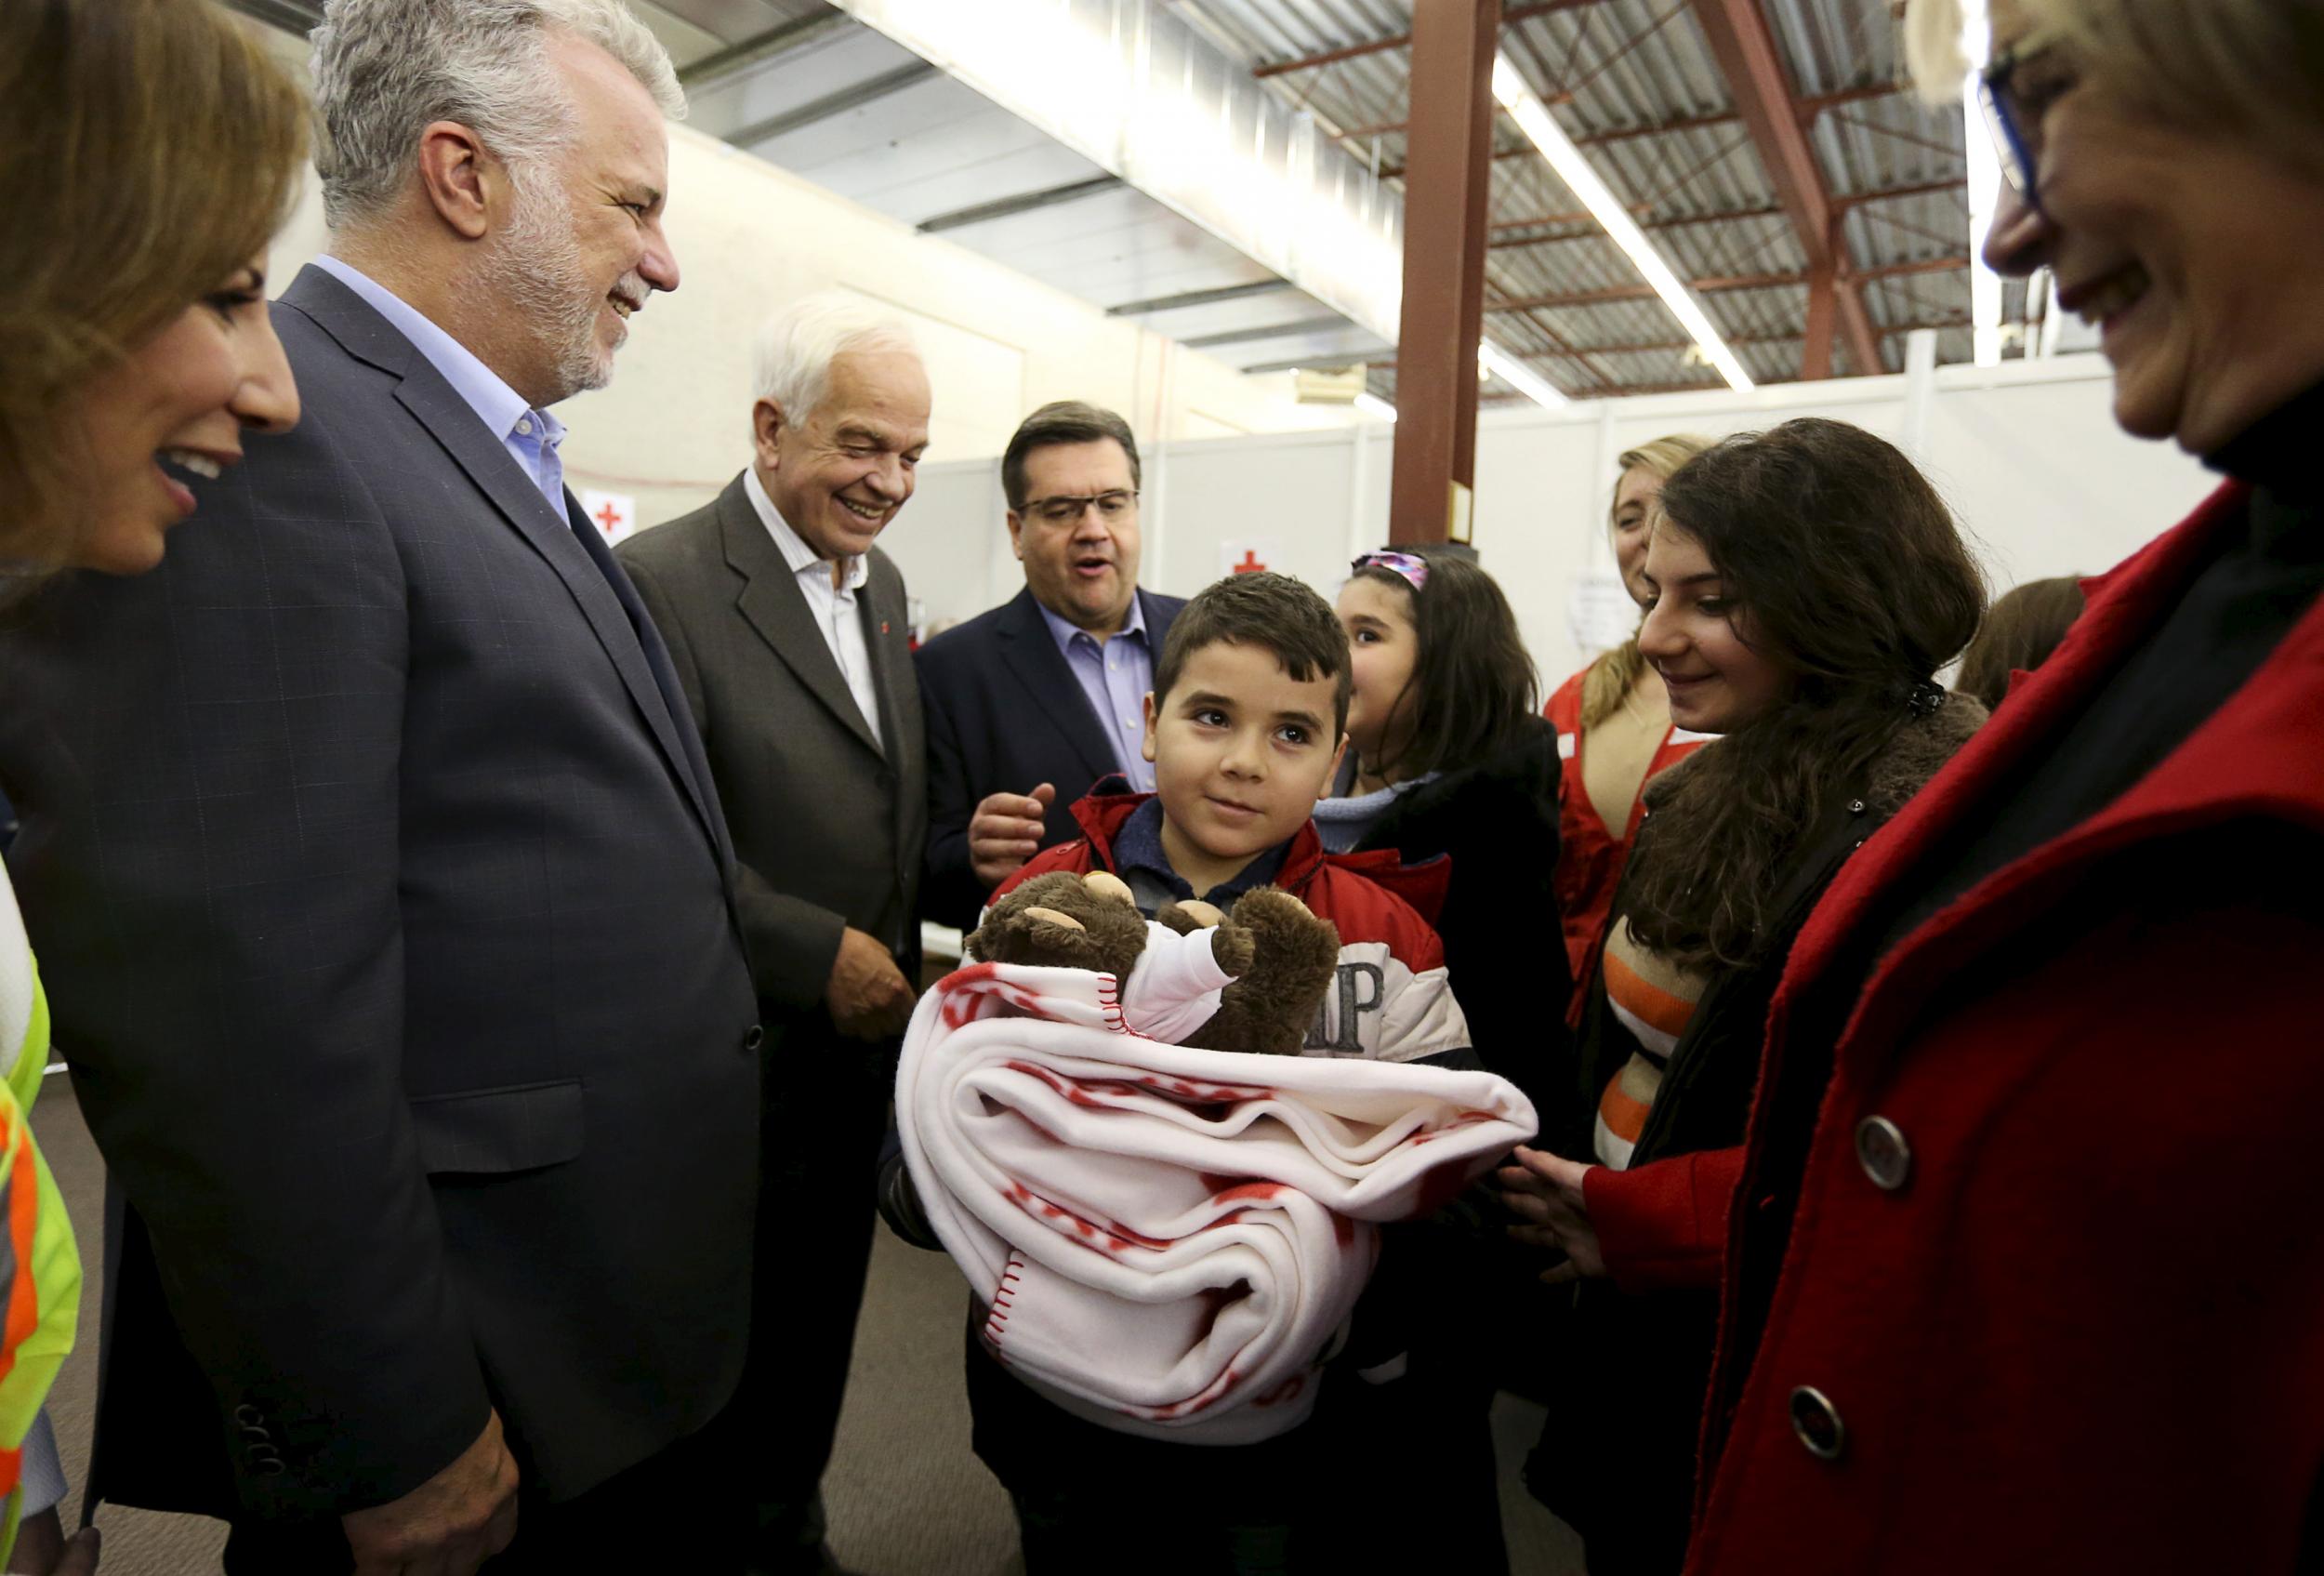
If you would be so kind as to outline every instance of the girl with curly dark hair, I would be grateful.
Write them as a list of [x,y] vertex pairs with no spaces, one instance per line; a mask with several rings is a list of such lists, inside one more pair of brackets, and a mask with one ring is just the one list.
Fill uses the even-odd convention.
[[1695,1239],[1722,1234],[1772,990],[1795,934],[1846,858],[1942,765],[1985,719],[1983,705],[1935,686],[1933,675],[1967,645],[1984,611],[1984,581],[1948,510],[1908,459],[1880,437],[1835,420],[1802,419],[1717,444],[1670,478],[1643,569],[1650,605],[1638,644],[1663,681],[1677,726],[1721,736],[1649,783],[1646,815],[1616,902],[1578,1053],[1579,1081],[1542,1127],[1556,1154],[1526,1150],[1502,1174],[1522,1238],[1561,1253],[1546,1278],[1582,1278],[1565,1403],[1536,1454],[1530,1482],[1587,1539],[1592,1573],[1677,1571],[1685,1553],[1697,1427],[1716,1331],[1716,1261]]

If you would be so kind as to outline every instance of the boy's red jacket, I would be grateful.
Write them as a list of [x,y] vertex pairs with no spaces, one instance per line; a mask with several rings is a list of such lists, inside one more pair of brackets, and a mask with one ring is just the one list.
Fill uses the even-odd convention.
[[[1274,884],[1300,898],[1313,912],[1337,925],[1341,941],[1340,968],[1306,1043],[1305,1053],[1406,1062],[1455,1053],[1463,1064],[1471,1043],[1466,1021],[1451,991],[1439,939],[1417,904],[1433,907],[1442,901],[1445,860],[1406,867],[1393,851],[1329,855],[1310,821],[1292,837]],[[1091,793],[1072,807],[1084,837],[1044,851],[1002,882],[993,894],[996,899],[1023,881],[1051,871],[1115,871],[1114,844],[1121,827],[1151,794]]]

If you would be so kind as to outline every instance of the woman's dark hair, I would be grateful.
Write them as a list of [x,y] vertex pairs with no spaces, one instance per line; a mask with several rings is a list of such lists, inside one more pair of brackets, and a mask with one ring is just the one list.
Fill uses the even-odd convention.
[[1406,578],[1384,567],[1367,565],[1354,576],[1397,589],[1410,597],[1417,645],[1413,670],[1380,731],[1384,748],[1408,714],[1410,732],[1392,757],[1362,763],[1367,772],[1400,782],[1478,761],[1499,750],[1517,730],[1538,713],[1536,671],[1521,638],[1512,610],[1495,579],[1468,557],[1449,548],[1399,548],[1423,559],[1429,567],[1424,586],[1416,590]]
[[2037,580],[2014,588],[1994,602],[1979,632],[1963,656],[1955,689],[1977,697],[1990,709],[1997,709],[2006,694],[2013,670],[2033,670],[2048,658],[2083,611],[2084,601],[2077,576]]
[[1699,545],[1718,575],[1738,637],[1789,676],[1784,695],[1768,712],[1651,785],[1624,909],[1639,943],[1690,967],[1745,966],[1763,955],[1768,911],[1802,836],[1838,802],[1865,794],[1871,767],[1902,728],[1918,721],[1913,696],[1974,634],[1985,604],[1984,579],[1946,506],[1910,461],[1891,444],[1847,423],[1808,417],[1722,442],[1682,468],[1664,484],[1658,530],[1679,533]]

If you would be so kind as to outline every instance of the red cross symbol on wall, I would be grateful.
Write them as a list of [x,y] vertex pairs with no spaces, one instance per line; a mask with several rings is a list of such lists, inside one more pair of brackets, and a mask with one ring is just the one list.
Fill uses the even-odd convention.
[[605,532],[609,535],[622,523],[623,515],[608,501],[602,505],[594,518],[599,522]]
[[1232,573],[1240,574],[1263,572],[1266,568],[1265,564],[1258,560],[1255,550],[1247,550],[1242,561],[1232,567]]

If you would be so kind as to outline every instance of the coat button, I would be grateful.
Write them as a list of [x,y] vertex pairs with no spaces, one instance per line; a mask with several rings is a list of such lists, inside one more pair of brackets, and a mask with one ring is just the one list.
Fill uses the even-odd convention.
[[1847,1438],[1844,1424],[1829,1399],[1817,1389],[1805,1385],[1794,1388],[1789,1395],[1789,1416],[1796,1436],[1808,1452],[1823,1460],[1837,1460],[1842,1454]]
[[255,1405],[244,1404],[236,1407],[232,1415],[238,1426],[247,1427],[261,1424],[263,1421],[263,1414]]
[[754,1023],[747,1030],[742,1040],[742,1050],[746,1053],[755,1053],[760,1050],[764,1042],[764,1033],[762,1026]]
[[1910,1146],[1898,1127],[1885,1117],[1874,1115],[1861,1119],[1855,1130],[1855,1146],[1860,1165],[1870,1181],[1881,1189],[1893,1192],[1904,1186],[1909,1176],[1912,1159]]

